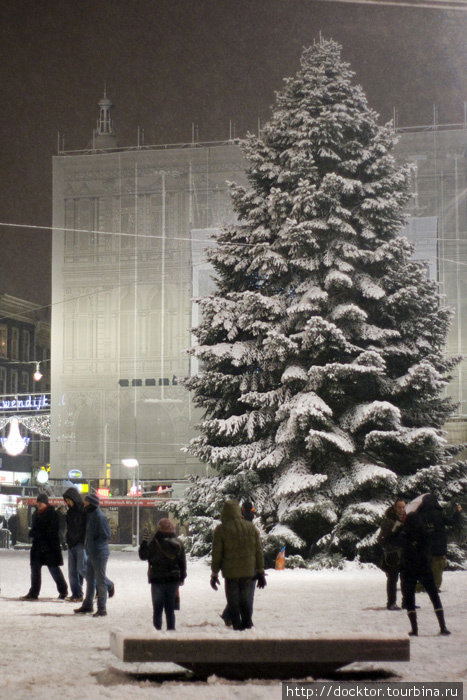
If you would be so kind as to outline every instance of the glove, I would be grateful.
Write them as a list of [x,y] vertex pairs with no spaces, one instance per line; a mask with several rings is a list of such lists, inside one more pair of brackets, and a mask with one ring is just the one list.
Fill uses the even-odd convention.
[[266,577],[264,573],[258,573],[257,576],[257,587],[261,589],[265,588],[267,584],[266,581]]
[[210,584],[211,588],[213,588],[213,590],[217,591],[218,587],[220,584],[220,582],[218,576],[214,574],[211,575]]

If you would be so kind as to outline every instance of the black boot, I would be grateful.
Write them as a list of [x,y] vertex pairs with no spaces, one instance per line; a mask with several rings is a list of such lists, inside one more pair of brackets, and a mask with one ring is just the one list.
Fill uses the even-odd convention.
[[440,634],[443,635],[449,635],[450,631],[446,628],[446,626],[444,618],[444,613],[443,609],[438,609],[434,611],[436,615],[437,616],[440,628]]
[[417,614],[415,611],[411,611],[407,613],[411,624],[411,631],[409,632],[409,636],[418,636],[418,631]]

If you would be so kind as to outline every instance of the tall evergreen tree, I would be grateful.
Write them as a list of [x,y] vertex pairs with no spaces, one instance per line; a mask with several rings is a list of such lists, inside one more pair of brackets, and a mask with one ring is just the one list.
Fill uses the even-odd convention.
[[445,343],[451,313],[440,306],[437,286],[427,278],[426,266],[411,259],[412,248],[401,234],[409,191],[410,169],[398,166],[392,153],[395,137],[390,127],[380,125],[348,65],[341,60],[341,47],[333,41],[321,41],[302,52],[301,68],[278,95],[272,116],[259,137],[249,135],[243,147],[247,163],[248,187],[232,186],[232,197],[239,224],[223,229],[208,256],[216,273],[217,292],[200,300],[203,318],[195,333],[199,344],[191,351],[202,362],[202,371],[185,382],[197,405],[206,411],[198,435],[188,450],[215,469],[216,477],[194,483],[181,512],[194,521],[199,553],[221,499],[226,496],[252,497],[269,542],[310,557],[327,551],[370,559],[378,522],[387,503],[399,490],[414,494],[430,489],[460,491],[459,464],[448,460],[441,427],[454,408],[442,394],[457,359],[446,358]]

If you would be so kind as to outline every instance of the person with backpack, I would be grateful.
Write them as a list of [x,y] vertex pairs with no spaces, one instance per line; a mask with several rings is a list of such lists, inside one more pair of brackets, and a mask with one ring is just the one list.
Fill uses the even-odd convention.
[[139,558],[148,561],[148,580],[151,586],[151,594],[153,609],[153,623],[156,630],[161,630],[163,613],[165,612],[167,631],[175,631],[175,616],[176,598],[179,587],[183,585],[187,574],[185,549],[182,542],[176,537],[174,524],[167,518],[163,518],[158,522],[156,534],[149,542],[144,538],[139,548]]

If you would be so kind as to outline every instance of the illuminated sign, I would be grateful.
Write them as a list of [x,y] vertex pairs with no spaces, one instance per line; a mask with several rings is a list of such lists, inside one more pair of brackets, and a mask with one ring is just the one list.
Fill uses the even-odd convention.
[[108,488],[98,488],[97,490],[97,494],[99,498],[108,498],[110,495],[110,489]]
[[83,475],[81,471],[78,469],[71,469],[68,473],[69,480],[70,479],[81,479]]
[[31,475],[26,472],[19,472],[5,471],[1,470],[0,473],[0,484],[10,485],[19,484],[28,480]]
[[19,395],[5,396],[0,398],[0,411],[5,412],[26,412],[41,411],[50,409],[49,394],[25,394],[23,395]]

